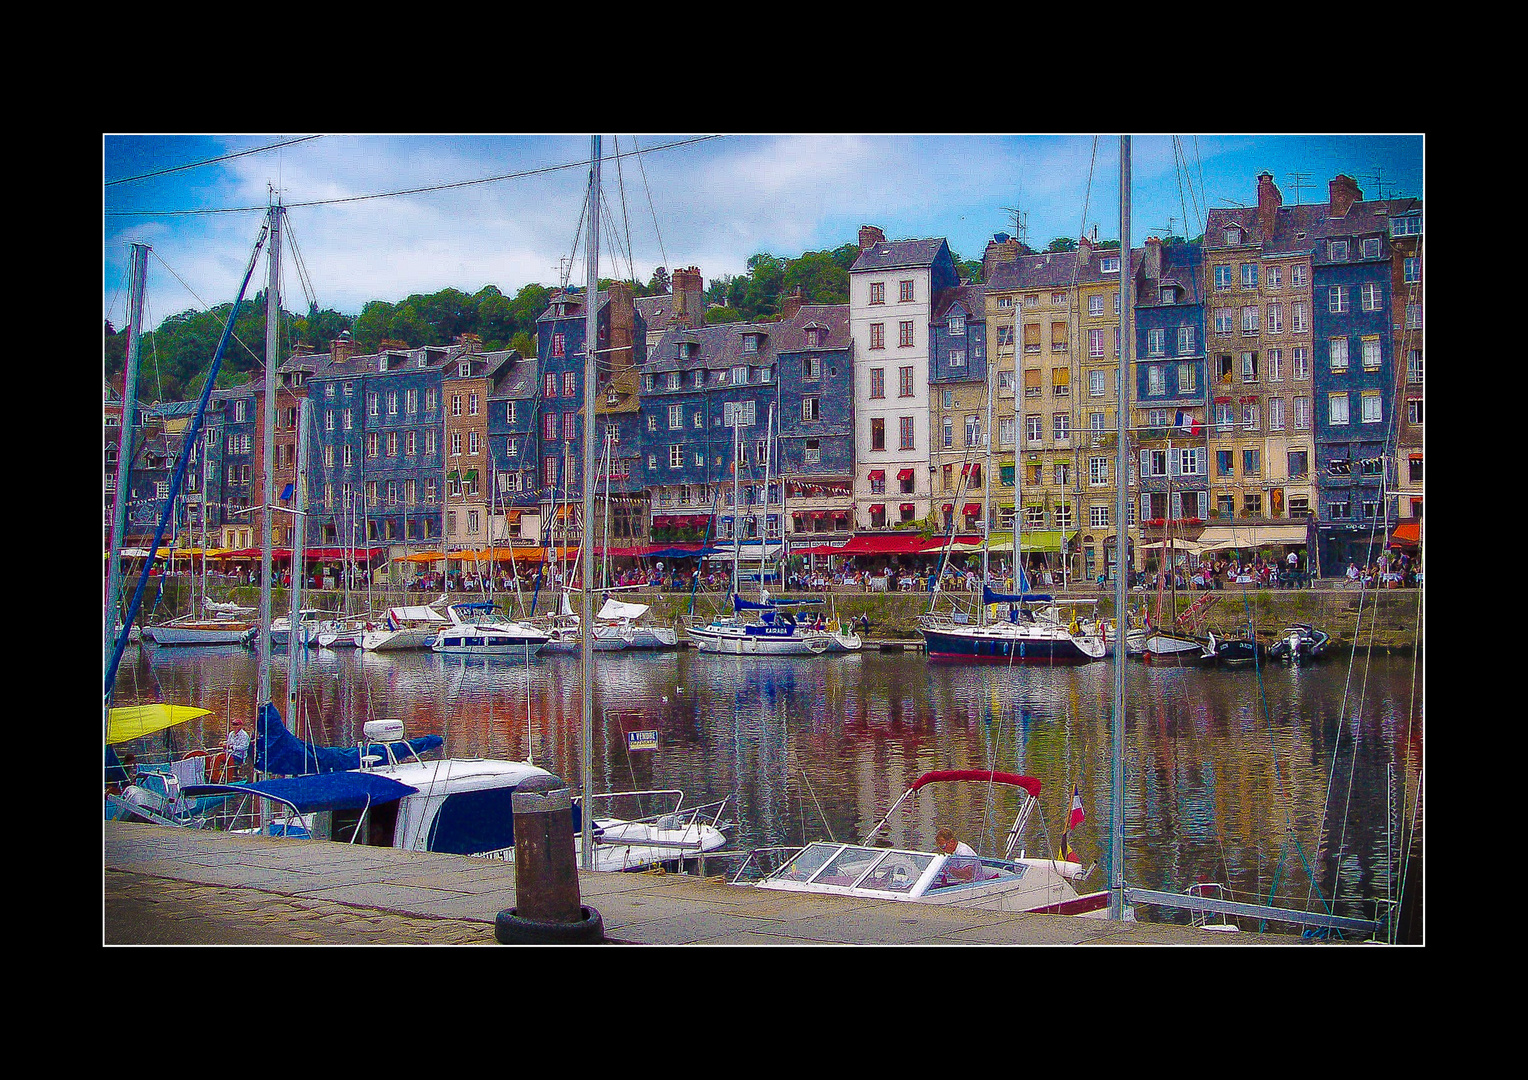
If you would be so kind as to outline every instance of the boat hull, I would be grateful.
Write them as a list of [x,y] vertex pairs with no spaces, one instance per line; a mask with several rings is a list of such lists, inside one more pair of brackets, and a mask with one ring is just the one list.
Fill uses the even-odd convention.
[[751,656],[796,656],[819,655],[830,650],[828,635],[816,633],[799,633],[791,628],[769,627],[759,626],[718,627],[714,626],[691,628],[687,633],[700,652],[724,655]]
[[239,644],[245,633],[253,628],[247,623],[216,623],[212,624],[186,624],[179,626],[168,625],[148,627],[143,634],[156,644],[164,646],[186,646]]
[[998,626],[944,629],[925,628],[923,632],[928,659],[960,662],[1081,664],[1103,659],[1107,648],[1102,640],[1074,637],[1063,629],[1029,628]]

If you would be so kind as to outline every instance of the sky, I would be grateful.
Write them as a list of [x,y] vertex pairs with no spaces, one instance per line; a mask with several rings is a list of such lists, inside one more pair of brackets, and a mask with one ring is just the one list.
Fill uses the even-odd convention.
[[[126,323],[130,244],[150,245],[145,324],[153,328],[169,316],[233,300],[272,198],[289,208],[282,271],[284,308],[305,312],[310,302],[354,316],[367,303],[453,288],[471,294],[490,284],[511,298],[526,283],[582,285],[586,270],[580,223],[591,151],[589,135],[317,135],[103,135],[103,310],[117,329]],[[856,242],[860,225],[877,225],[889,239],[944,237],[960,258],[978,260],[994,233],[1022,236],[1038,251],[1057,236],[1119,238],[1119,135],[826,134],[654,135],[603,135],[600,276],[649,280],[656,266],[699,268],[705,281],[746,272],[748,258],[763,252],[787,259]],[[1339,173],[1355,177],[1365,199],[1424,195],[1424,138],[1421,134],[1132,135],[1132,246],[1152,235],[1199,235],[1209,208],[1255,204],[1258,173],[1271,172],[1286,204],[1326,202],[1329,181]],[[265,286],[263,257],[247,296]]]

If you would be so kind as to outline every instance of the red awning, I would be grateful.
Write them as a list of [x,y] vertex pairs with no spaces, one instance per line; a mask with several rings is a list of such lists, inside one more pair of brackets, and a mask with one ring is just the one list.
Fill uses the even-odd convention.
[[954,508],[952,503],[946,503],[942,505],[941,510],[945,512],[950,512]]
[[885,470],[873,470],[868,475],[869,480],[873,481],[884,480],[885,476]]
[[980,514],[981,510],[981,503],[966,503],[963,509],[963,513],[968,516]]
[[912,478],[914,471],[911,467],[906,469],[900,470],[898,474],[898,479],[904,481]]
[[1391,535],[1391,543],[1396,543],[1413,546],[1418,546],[1420,542],[1420,522],[1404,522],[1397,525]]
[[842,547],[838,549],[839,553],[847,555],[860,554],[914,554],[921,550],[925,542],[921,537],[916,535],[896,534],[872,535],[857,535]]
[[901,511],[910,511],[914,510],[914,504],[910,503],[901,503],[899,509]]

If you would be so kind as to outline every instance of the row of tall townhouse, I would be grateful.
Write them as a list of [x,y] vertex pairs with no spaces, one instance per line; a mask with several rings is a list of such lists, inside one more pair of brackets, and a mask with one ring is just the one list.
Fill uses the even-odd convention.
[[[597,539],[615,547],[722,540],[789,542],[794,550],[849,541],[865,552],[904,550],[910,526],[928,521],[965,539],[1021,526],[1027,548],[1067,553],[1075,575],[1113,572],[1116,542],[1118,369],[1122,272],[1133,275],[1135,340],[1131,362],[1127,518],[1137,567],[1169,537],[1256,547],[1314,543],[1322,571],[1337,573],[1389,524],[1416,531],[1422,506],[1421,203],[1411,199],[1364,202],[1351,178],[1333,179],[1328,203],[1287,207],[1265,173],[1255,206],[1212,210],[1202,242],[1165,245],[1154,238],[1128,256],[1083,238],[1075,251],[1027,254],[1001,234],[983,252],[983,284],[962,283],[945,239],[889,240],[875,226],[862,227],[847,305],[811,305],[791,296],[776,320],[706,326],[700,270],[676,270],[672,296],[637,298],[621,283],[597,295]],[[273,491],[289,507],[296,487],[298,404],[310,402],[307,544],[329,553],[362,542],[386,550],[478,548],[507,541],[575,547],[582,538],[585,294],[559,290],[537,323],[537,357],[484,349],[470,334],[449,346],[409,349],[392,343],[366,356],[345,336],[322,352],[300,347],[277,370]],[[178,517],[199,524],[204,500],[210,543],[249,549],[264,501],[263,374],[242,387],[217,391]],[[131,479],[129,536],[145,537],[158,517],[189,412],[175,403],[145,410],[153,435]],[[119,440],[107,386],[108,511]],[[272,520],[277,547],[290,541],[290,514]]]

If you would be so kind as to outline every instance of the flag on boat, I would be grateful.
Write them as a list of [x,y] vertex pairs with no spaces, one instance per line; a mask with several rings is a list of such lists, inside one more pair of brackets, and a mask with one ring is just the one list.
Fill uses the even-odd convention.
[[1075,854],[1069,842],[1069,834],[1064,832],[1063,841],[1058,852],[1058,861],[1080,863],[1080,859]]
[[1074,785],[1074,793],[1066,832],[1076,829],[1083,822],[1085,815],[1079,789]]

